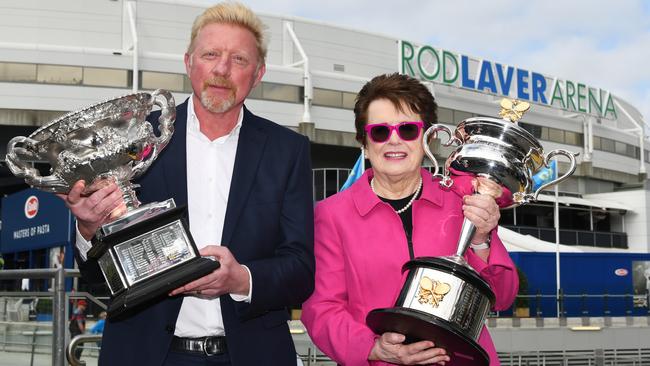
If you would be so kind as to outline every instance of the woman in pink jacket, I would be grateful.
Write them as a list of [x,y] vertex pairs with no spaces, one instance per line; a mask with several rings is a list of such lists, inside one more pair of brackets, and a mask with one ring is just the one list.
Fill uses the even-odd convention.
[[[514,266],[496,232],[499,216],[499,209],[493,198],[487,195],[472,195],[472,181],[455,181],[454,190],[444,190],[421,165],[425,154],[421,145],[423,130],[437,122],[437,107],[432,95],[419,81],[404,75],[394,74],[376,77],[364,86],[358,96],[354,111],[357,139],[363,146],[372,167],[350,188],[319,203],[315,212],[316,285],[314,293],[303,306],[302,319],[314,343],[325,353],[339,364],[352,366],[393,364],[414,365],[439,364],[454,365],[453,357],[429,340],[406,344],[404,335],[395,333],[374,334],[365,324],[366,315],[373,309],[393,306],[403,283],[402,265],[414,257],[451,255],[455,253],[463,218],[468,217],[477,228],[472,247],[465,255],[466,260],[489,284],[496,296],[495,309],[500,310],[510,307],[518,288],[518,280]],[[489,332],[484,327],[478,342],[489,355],[491,366],[500,364]]]

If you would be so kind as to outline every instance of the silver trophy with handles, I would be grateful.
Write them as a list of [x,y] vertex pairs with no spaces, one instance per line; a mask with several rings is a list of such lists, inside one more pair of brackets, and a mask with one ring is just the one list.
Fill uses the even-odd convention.
[[[219,266],[218,262],[200,256],[188,228],[186,207],[177,208],[173,199],[141,205],[135,193],[137,186],[131,182],[144,173],[158,157],[173,136],[175,116],[175,103],[171,92],[159,89],[152,93],[140,92],[105,101],[65,115],[43,126],[28,136],[19,136],[10,140],[7,149],[6,163],[13,174],[24,179],[32,187],[52,193],[67,193],[78,180],[87,182],[83,195],[90,195],[111,181],[115,182],[121,190],[126,209],[110,214],[115,219],[99,229],[87,258],[96,260],[113,297],[107,314],[112,318],[128,315],[132,311],[136,311],[148,302],[165,295],[173,289],[211,272]],[[162,109],[158,122],[158,136],[146,118],[155,105]],[[43,176],[33,163],[45,163],[50,165],[49,175]]]
[[[459,123],[454,131],[442,125],[433,125],[423,135],[424,152],[434,164],[435,175],[442,187],[449,188],[454,184],[454,178],[463,175],[479,177],[476,192],[493,196],[501,208],[514,207],[535,200],[541,191],[566,179],[576,170],[575,154],[558,148],[545,154],[539,141],[516,123],[530,107],[529,103],[504,98],[501,102],[501,118],[477,117],[467,119]],[[405,334],[408,341],[431,340],[439,347],[446,348],[454,365],[469,366],[489,364],[489,357],[477,342],[488,314],[495,301],[495,295],[486,281],[482,279],[463,257],[476,230],[475,226],[465,217],[462,226],[456,254],[445,257],[420,257],[407,262],[401,269],[408,274],[394,307],[374,310],[368,314],[366,321],[370,328],[379,334],[389,331]],[[568,171],[561,176],[533,191],[533,176],[557,156],[566,156],[570,164]],[[430,135],[436,136],[442,131],[449,137],[443,146],[457,146],[445,162],[440,174],[438,164],[427,143]]]

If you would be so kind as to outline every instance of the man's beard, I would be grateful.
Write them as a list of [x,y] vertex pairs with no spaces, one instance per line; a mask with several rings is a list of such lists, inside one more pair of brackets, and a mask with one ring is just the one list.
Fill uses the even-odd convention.
[[[213,113],[222,113],[228,111],[235,103],[235,97],[237,89],[235,85],[228,79],[220,76],[216,76],[205,81],[204,82],[200,97],[201,102],[204,108]],[[229,89],[228,95],[222,99],[216,96],[210,95],[209,90],[209,86],[214,86],[225,87]]]

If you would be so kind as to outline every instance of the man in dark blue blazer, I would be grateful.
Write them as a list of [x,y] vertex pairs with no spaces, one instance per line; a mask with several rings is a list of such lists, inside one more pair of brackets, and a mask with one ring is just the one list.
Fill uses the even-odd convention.
[[[296,354],[288,328],[288,307],[303,302],[312,292],[314,279],[312,190],[309,143],[305,137],[251,113],[244,105],[245,98],[260,81],[265,71],[266,48],[262,33],[262,23],[250,10],[239,4],[225,3],[210,8],[195,21],[185,63],[194,94],[176,109],[175,131],[168,145],[138,182],[141,186],[138,196],[143,203],[173,198],[178,206],[188,205],[190,228],[202,255],[216,257],[222,266],[210,274],[173,291],[169,296],[124,319],[106,322],[99,365],[129,366],[134,365],[296,365]],[[123,204],[120,191],[114,183],[86,197],[81,195],[85,183],[79,181],[64,199],[77,218],[78,235],[76,255],[83,275],[89,282],[104,282],[95,260],[86,258],[84,246],[94,235],[98,227],[109,220],[110,213]],[[156,131],[160,112],[148,116]]]

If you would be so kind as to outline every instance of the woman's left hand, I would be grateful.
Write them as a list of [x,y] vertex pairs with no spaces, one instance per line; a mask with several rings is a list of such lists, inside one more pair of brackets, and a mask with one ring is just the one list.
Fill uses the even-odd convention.
[[477,194],[475,195],[468,195],[463,197],[463,215],[467,218],[476,226],[476,232],[472,241],[474,243],[486,242],[491,232],[497,225],[500,218],[500,213],[499,208],[494,198],[487,194]]

